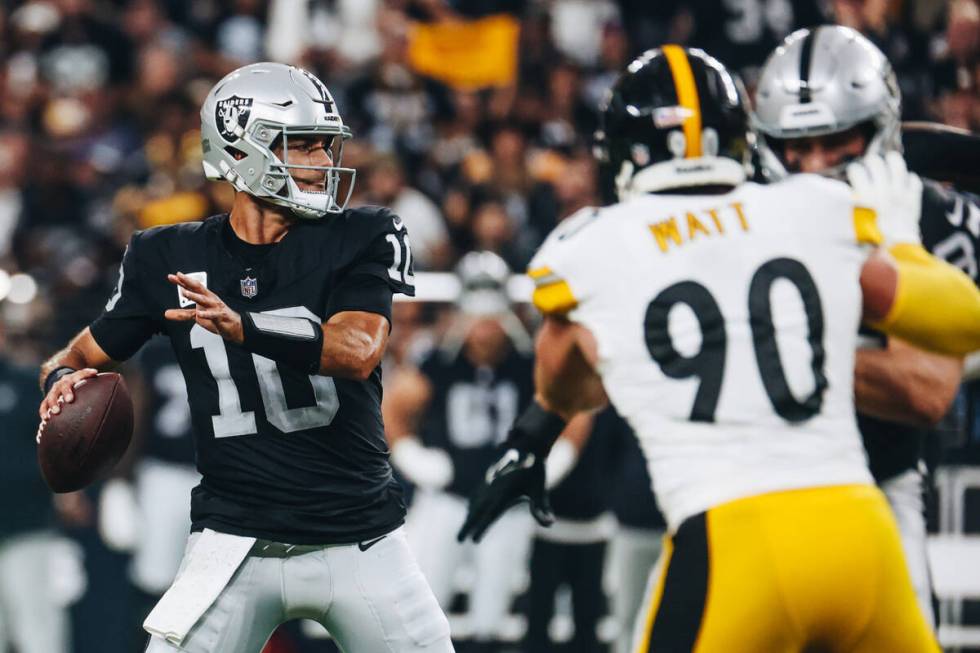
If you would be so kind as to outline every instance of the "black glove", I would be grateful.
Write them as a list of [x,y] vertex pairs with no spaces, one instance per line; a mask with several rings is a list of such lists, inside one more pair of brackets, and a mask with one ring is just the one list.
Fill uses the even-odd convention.
[[471,536],[477,544],[491,525],[507,510],[522,500],[529,500],[532,516],[543,526],[550,526],[555,520],[545,488],[545,474],[544,457],[528,451],[521,451],[515,448],[506,448],[502,455],[487,471],[485,480],[471,497],[466,519],[457,536],[461,543]]

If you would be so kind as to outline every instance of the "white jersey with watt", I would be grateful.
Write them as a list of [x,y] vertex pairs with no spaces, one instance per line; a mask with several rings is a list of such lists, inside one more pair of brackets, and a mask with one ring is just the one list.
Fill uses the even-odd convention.
[[862,304],[859,276],[871,244],[880,241],[873,211],[856,208],[847,185],[812,175],[798,175],[769,186],[746,183],[724,195],[645,195],[602,209],[585,209],[559,224],[530,264],[529,274],[535,281],[534,303],[545,313],[562,314],[589,329],[598,341],[599,371],[609,398],[640,438],[660,506],[673,530],[688,517],[733,499],[795,488],[872,482],[856,423],[853,396],[854,355]]

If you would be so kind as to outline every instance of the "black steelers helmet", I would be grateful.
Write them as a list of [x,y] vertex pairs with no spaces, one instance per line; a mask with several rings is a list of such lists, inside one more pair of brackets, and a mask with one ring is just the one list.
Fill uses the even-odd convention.
[[631,63],[609,91],[601,107],[600,127],[596,134],[596,155],[601,164],[604,183],[621,201],[638,194],[701,186],[736,186],[751,175],[748,117],[744,90],[740,81],[719,62],[701,50],[666,45],[646,52]]

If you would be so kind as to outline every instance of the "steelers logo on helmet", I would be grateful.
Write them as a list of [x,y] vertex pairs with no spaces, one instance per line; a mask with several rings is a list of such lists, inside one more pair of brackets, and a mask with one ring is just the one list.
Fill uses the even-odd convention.
[[237,141],[244,132],[252,107],[253,98],[245,98],[234,95],[226,99],[217,101],[215,112],[215,120],[220,136],[226,141],[230,143]]

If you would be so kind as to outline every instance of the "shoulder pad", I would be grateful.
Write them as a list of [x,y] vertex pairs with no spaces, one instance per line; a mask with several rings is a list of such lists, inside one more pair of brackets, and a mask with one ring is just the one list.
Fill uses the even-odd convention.
[[142,242],[154,241],[162,239],[173,238],[178,238],[194,234],[204,229],[220,216],[213,216],[202,221],[197,221],[154,226],[134,233],[134,240],[138,238]]
[[549,234],[529,265],[528,273],[535,285],[532,301],[539,310],[546,314],[563,315],[576,308],[583,297],[583,288],[575,281],[576,271],[581,268],[585,238],[579,237],[600,215],[600,208],[589,207],[579,211],[565,219]]

